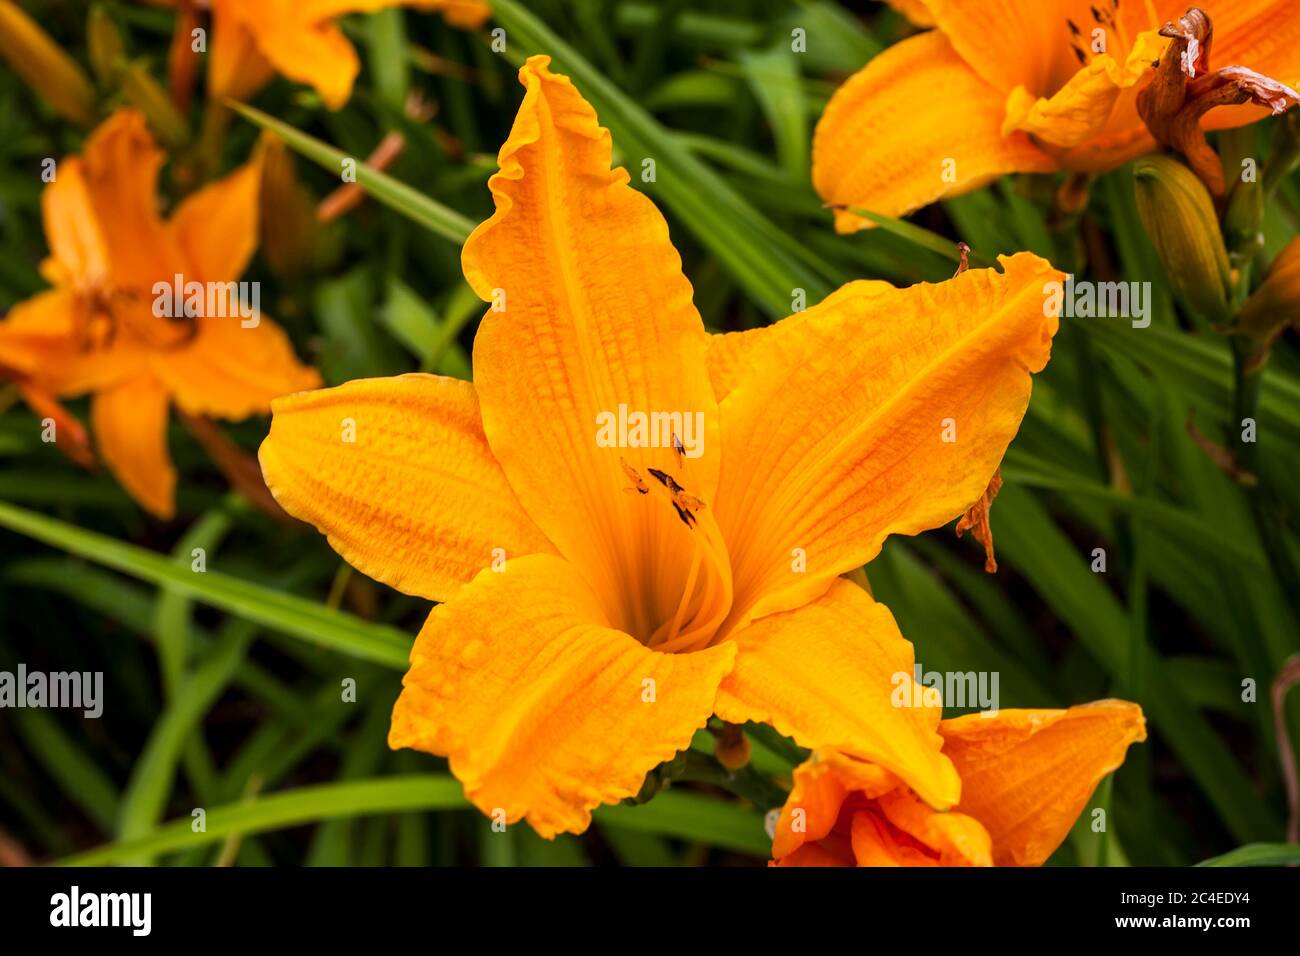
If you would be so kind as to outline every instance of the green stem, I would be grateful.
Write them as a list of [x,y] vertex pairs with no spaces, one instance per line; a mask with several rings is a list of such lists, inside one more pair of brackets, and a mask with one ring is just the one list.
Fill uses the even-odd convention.
[[[1234,364],[1234,419],[1233,445],[1235,459],[1241,469],[1259,477],[1257,441],[1244,441],[1242,435],[1245,419],[1255,420],[1258,431],[1258,408],[1264,364],[1254,360],[1254,342],[1245,336],[1233,336],[1232,341]],[[1246,489],[1262,544],[1281,588],[1289,603],[1296,621],[1300,621],[1300,575],[1283,535],[1284,520],[1269,491],[1262,483]]]
[[732,771],[722,766],[716,759],[698,751],[687,751],[679,769],[675,770],[673,779],[716,786],[749,801],[764,811],[783,805],[787,796],[784,790],[749,766]]

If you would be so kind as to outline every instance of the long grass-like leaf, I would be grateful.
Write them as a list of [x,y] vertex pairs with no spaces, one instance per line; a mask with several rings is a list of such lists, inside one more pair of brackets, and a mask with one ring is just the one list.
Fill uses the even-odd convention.
[[377,200],[440,236],[458,244],[463,243],[475,225],[469,219],[405,183],[365,165],[362,161],[263,112],[247,105],[231,102],[231,108],[259,127],[270,130],[283,139],[292,149],[336,175],[341,175],[349,163],[355,167],[356,182]]
[[398,669],[406,668],[411,638],[393,627],[371,623],[296,596],[273,590],[214,571],[199,573],[178,566],[172,559],[63,522],[0,502],[0,525],[53,546],[158,585],[168,585],[207,604],[300,639],[317,643],[340,652]]

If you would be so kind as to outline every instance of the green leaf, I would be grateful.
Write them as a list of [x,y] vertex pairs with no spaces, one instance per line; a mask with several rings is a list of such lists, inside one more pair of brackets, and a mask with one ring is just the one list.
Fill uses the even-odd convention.
[[787,42],[782,41],[766,51],[741,51],[740,61],[753,91],[770,125],[781,164],[788,173],[802,182],[808,178],[810,136],[808,118],[809,111],[804,97],[794,53]]
[[[1233,378],[1231,350],[1226,339],[1218,336],[1191,335],[1153,325],[1147,328],[1132,328],[1129,322],[1106,319],[1073,319],[1075,326],[1085,331],[1105,349],[1139,362],[1157,374],[1185,387],[1214,405],[1222,421],[1231,415]],[[1278,436],[1293,445],[1300,444],[1300,381],[1270,368],[1263,371],[1259,406],[1262,432],[1275,429]]]
[[[178,688],[175,698],[155,724],[143,752],[133,768],[130,782],[123,796],[118,826],[119,838],[129,840],[149,832],[161,817],[175,777],[175,769],[182,750],[204,715],[228,685],[242,661],[251,636],[252,627],[240,621],[238,634],[233,634],[212,650],[208,656]],[[145,855],[135,862],[148,865],[150,858]]]
[[1300,866],[1300,844],[1256,843],[1243,846],[1221,855],[1204,860],[1195,865],[1203,867],[1285,866]]
[[[907,221],[854,206],[845,206],[846,211],[871,221],[881,228],[922,248],[926,249],[954,262],[960,261],[960,253],[955,242]],[[969,266],[979,268],[992,267],[993,260],[978,252],[970,251],[968,258]]]
[[406,35],[404,13],[400,9],[389,8],[374,11],[366,20],[369,57],[367,61],[368,68],[373,75],[375,88],[381,99],[388,108],[399,112],[403,109],[409,86],[409,72],[406,51]]
[[102,866],[115,864],[139,856],[154,856],[206,845],[234,835],[247,836],[278,829],[339,818],[420,810],[453,810],[468,807],[458,781],[448,775],[424,774],[354,782],[332,783],[305,787],[235,804],[206,810],[204,831],[194,832],[190,815],[136,837],[108,844],[59,861],[62,866]]
[[14,725],[32,753],[59,784],[64,794],[75,803],[105,832],[111,832],[118,812],[119,796],[114,784],[96,763],[60,725],[57,719],[45,710],[24,708],[12,711]]
[[604,827],[617,827],[638,832],[674,837],[764,858],[770,857],[771,841],[765,831],[763,817],[755,811],[679,790],[668,790],[660,793],[648,803],[638,806],[625,804],[603,807],[595,812],[594,819]]
[[254,108],[231,101],[230,107],[253,123],[278,135],[293,149],[336,176],[341,176],[347,165],[355,167],[356,183],[377,200],[440,236],[460,245],[468,237],[474,226],[468,218],[394,178],[371,168],[340,150]]
[[[1041,504],[1021,488],[1007,484],[996,501],[998,554],[1026,578],[1056,615],[1069,626],[1084,648],[1119,683],[1130,674],[1130,623],[1125,610],[1097,574],[1093,574],[1073,543],[1054,525]],[[1144,695],[1139,701],[1153,724],[1216,808],[1229,830],[1243,840],[1265,839],[1279,831],[1281,824],[1271,807],[1261,799],[1239,763],[1201,714],[1194,710],[1160,667],[1159,658],[1143,647],[1141,664],[1145,677]]]
[[299,597],[276,591],[214,571],[197,573],[177,565],[172,559],[63,522],[0,502],[0,526],[17,532],[151,583],[170,586],[207,604],[291,636],[399,670],[406,670],[411,638],[403,632],[388,626],[368,622]]

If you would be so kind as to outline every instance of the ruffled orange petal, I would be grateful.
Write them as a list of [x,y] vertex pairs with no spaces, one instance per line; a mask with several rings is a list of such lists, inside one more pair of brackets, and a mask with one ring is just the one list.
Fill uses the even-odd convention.
[[1135,102],[1134,87],[1152,74],[1152,63],[1163,55],[1170,41],[1149,30],[1138,37],[1131,51],[1122,61],[1109,53],[1095,55],[1087,65],[1077,71],[1064,86],[1049,97],[1038,96],[1023,86],[1015,89],[1008,99],[1002,133],[1010,135],[1017,131],[1029,133],[1039,142],[1057,150],[1068,151],[1103,135],[1117,112],[1128,123],[1127,107]]
[[764,618],[738,633],[731,642],[737,646],[736,666],[722,683],[714,710],[720,718],[735,723],[754,721],[768,724],[805,746],[816,749],[832,749],[879,766],[906,783],[931,804],[942,809],[957,802],[961,784],[949,761],[940,752],[941,742],[935,733],[942,708],[927,704],[913,679],[913,647],[901,636],[889,610],[852,582],[838,578],[823,597],[797,610]]
[[[716,404],[705,367],[706,336],[663,218],[648,198],[630,187],[625,169],[611,170],[611,138],[568,78],[550,72],[547,57],[533,57],[518,74],[526,92],[511,132],[499,155],[500,171],[489,180],[497,211],[469,237],[463,252],[464,275],[481,298],[496,305],[481,322],[473,350],[474,377],[489,443],[525,508],[556,546],[598,588],[613,623],[644,640],[675,616],[689,582],[694,582],[692,621],[724,616],[729,594],[728,566],[713,524],[712,511],[719,459]],[[660,494],[637,495],[623,461],[649,483],[651,467],[672,477],[705,504],[692,530]],[[666,416],[639,434],[618,425],[633,416]],[[680,463],[668,432],[681,428],[688,458]],[[704,556],[699,574],[691,574],[697,547]]]
[[0,326],[0,373],[27,379],[54,394],[74,396],[116,384],[143,371],[148,359],[146,352],[129,335],[116,336],[103,346],[93,347],[79,334],[91,320],[86,304],[80,296],[65,288],[56,288],[39,294],[13,307]]
[[369,13],[393,7],[407,7],[423,12],[435,12],[440,14],[449,25],[466,29],[476,28],[490,16],[490,8],[487,0],[297,0],[297,12],[304,22],[323,22],[348,13]]
[[189,266],[183,278],[202,282],[234,280],[243,274],[258,245],[259,199],[263,152],[257,148],[252,159],[227,176],[206,186],[185,199],[176,210],[168,225]]
[[38,294],[14,306],[0,324],[0,367],[7,376],[33,377],[53,370],[53,365],[67,353],[75,331],[80,302],[76,294],[64,288],[55,288]]
[[[830,835],[850,794],[859,794],[867,798],[875,798],[901,785],[896,777],[876,765],[862,762],[833,751],[816,752],[810,759],[795,768],[792,788],[775,826],[772,852],[775,859],[783,859]],[[851,865],[853,861],[849,859],[837,865]]]
[[769,865],[781,867],[810,867],[829,868],[855,865],[851,847],[829,846],[823,843],[810,843],[802,846],[785,856],[771,861]]
[[917,798],[915,794],[904,788],[897,788],[881,796],[877,802],[878,808],[890,825],[920,843],[936,856],[938,864],[944,866],[992,866],[991,839],[984,827],[972,817],[959,812],[937,812]]
[[150,135],[144,116],[137,109],[120,109],[94,131],[85,144],[83,160],[87,188],[108,253],[112,282],[118,288],[149,291],[156,281],[169,280],[184,268],[181,251],[160,217],[156,196],[157,178],[165,157]]
[[316,370],[299,362],[287,335],[274,321],[264,315],[256,316],[256,326],[244,327],[243,322],[253,322],[255,318],[243,319],[238,315],[204,316],[197,319],[197,335],[184,347],[151,353],[150,362],[156,376],[165,383],[179,406],[188,413],[235,420],[269,412],[273,398],[319,387],[322,381]]
[[[250,40],[258,55],[276,71],[292,80],[312,86],[330,109],[339,109],[348,101],[360,64],[355,49],[337,26],[328,19],[315,17],[307,5],[276,0],[258,3],[234,3],[217,0],[219,16],[214,46],[229,41],[235,52],[230,58],[247,58],[247,44]],[[248,88],[248,79],[224,75],[222,82],[229,86]],[[254,75],[260,85],[260,72]]]
[[147,510],[159,518],[169,519],[173,516],[176,474],[167,449],[168,396],[161,384],[148,376],[140,376],[94,394],[91,407],[92,428],[100,455],[127,491]]
[[870,807],[853,814],[851,822],[851,842],[857,865],[867,867],[932,867],[941,865],[939,860],[925,847],[891,825],[881,814],[877,807]]
[[[804,311],[790,316],[780,322],[778,326],[765,326],[738,332],[710,335],[706,357],[708,371],[716,399],[720,402],[749,374],[749,365],[756,351],[761,351],[764,341],[774,335],[798,335],[797,326],[811,313]],[[895,288],[891,283],[881,280],[859,280],[840,287],[819,304],[820,309],[828,308],[841,297],[874,295],[892,292]]]
[[962,798],[957,810],[980,821],[993,839],[993,861],[998,865],[1036,866],[1042,864],[1064,839],[1101,779],[1121,764],[1129,744],[1146,739],[1145,722],[1140,707],[1123,701],[1106,700],[1062,710],[1003,710],[992,716],[975,714],[944,721],[939,728],[944,740],[944,750],[957,768],[963,781]]
[[[835,92],[816,128],[813,146],[813,184],[823,200],[834,206],[850,206],[892,216],[902,215],[944,197],[968,192],[1006,173],[1053,171],[1057,163],[1021,133],[1003,136],[1006,93],[985,81],[959,56],[942,32],[932,31],[906,39],[877,56]],[[836,211],[836,230],[846,234],[871,225],[869,221],[842,209]]]
[[750,351],[745,377],[721,403],[723,462],[716,513],[731,555],[735,593],[729,628],[772,612],[800,606],[823,592],[832,579],[873,559],[888,533],[915,534],[958,517],[983,494],[1025,412],[1031,388],[1030,374],[1044,367],[1057,323],[1046,283],[1064,279],[1047,262],[1028,253],[1000,260],[1005,271],[970,270],[950,281],[898,290],[855,284],[799,317],[780,321],[758,337],[765,341]]
[[926,5],[926,0],[887,0],[890,6],[902,14],[914,25],[920,27],[931,27],[935,25],[933,17],[929,12]]
[[108,253],[98,223],[85,177],[84,165],[79,158],[71,157],[62,161],[57,167],[56,179],[44,187],[41,202],[45,235],[59,274],[53,277],[57,282],[79,289],[93,290],[102,287],[108,276]]
[[272,78],[274,71],[272,65],[260,51],[249,20],[251,6],[239,0],[211,0],[213,31],[208,79],[209,89],[214,98],[242,100],[250,97]]
[[[947,36],[956,52],[987,82],[1004,95],[1018,86],[1024,86],[1038,95],[1046,95],[1059,86],[1079,65],[1070,48],[1073,36],[1067,23],[1072,20],[1088,40],[1095,24],[1090,9],[1098,0],[924,0],[927,11],[940,32]],[[1144,0],[1133,0],[1124,6],[1141,5]]]
[[332,547],[359,570],[400,590],[442,602],[449,599],[496,558],[505,569],[527,554],[552,551],[550,544],[522,510],[484,439],[473,386],[463,381],[413,373],[389,379],[358,380],[339,387],[287,396],[274,402],[271,429],[259,452],[264,477],[277,500],[289,513],[316,526],[328,536]]
[[513,560],[505,572],[484,571],[450,602],[434,609],[412,650],[411,665],[395,708],[388,743],[447,756],[470,801],[485,813],[512,822],[524,818],[544,837],[586,829],[592,808],[636,794],[648,770],[684,749],[709,717],[717,685],[731,665],[736,649],[726,645],[688,654],[657,654],[628,635],[608,626],[599,600],[572,566],[557,557],[538,555]]
[[68,458],[83,467],[92,468],[96,464],[89,435],[82,422],[51,394],[39,386],[26,381],[20,381],[17,387],[23,399],[35,416],[42,420],[44,426],[46,418],[54,428],[54,443]]
[[287,20],[276,22],[274,28],[256,36],[259,51],[278,72],[292,80],[312,86],[330,109],[339,110],[350,97],[354,81],[360,69],[360,62],[355,49],[338,27],[331,23],[307,24]]

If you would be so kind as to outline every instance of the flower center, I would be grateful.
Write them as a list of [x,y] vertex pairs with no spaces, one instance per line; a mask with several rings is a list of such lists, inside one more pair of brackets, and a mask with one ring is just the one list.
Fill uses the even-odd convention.
[[[673,517],[669,530],[671,546],[646,556],[646,567],[668,572],[657,577],[667,583],[667,599],[654,602],[657,610],[632,632],[647,646],[664,653],[682,653],[705,648],[714,640],[730,609],[733,592],[729,557],[717,525],[705,501],[685,487],[681,478],[661,469],[649,468],[643,473],[634,468],[624,459],[619,459],[630,484],[625,490],[644,499],[644,507],[669,509]],[[660,567],[669,556],[679,565],[677,569]],[[684,574],[680,571],[685,555]],[[682,549],[683,534],[687,546]]]
[[124,334],[140,341],[149,348],[164,350],[179,348],[189,343],[198,332],[195,319],[183,316],[174,319],[155,315],[150,304],[150,299],[134,290],[97,286],[82,291],[82,309],[74,333],[81,348],[90,351],[111,346],[118,336]]
[[[1107,53],[1122,65],[1132,50],[1132,42],[1120,10],[1120,0],[1097,0],[1089,6],[1089,17],[1078,20],[1071,18],[1065,19],[1069,45],[1080,66],[1088,66],[1096,56]],[[1157,22],[1151,4],[1147,2],[1147,14],[1152,23]]]

